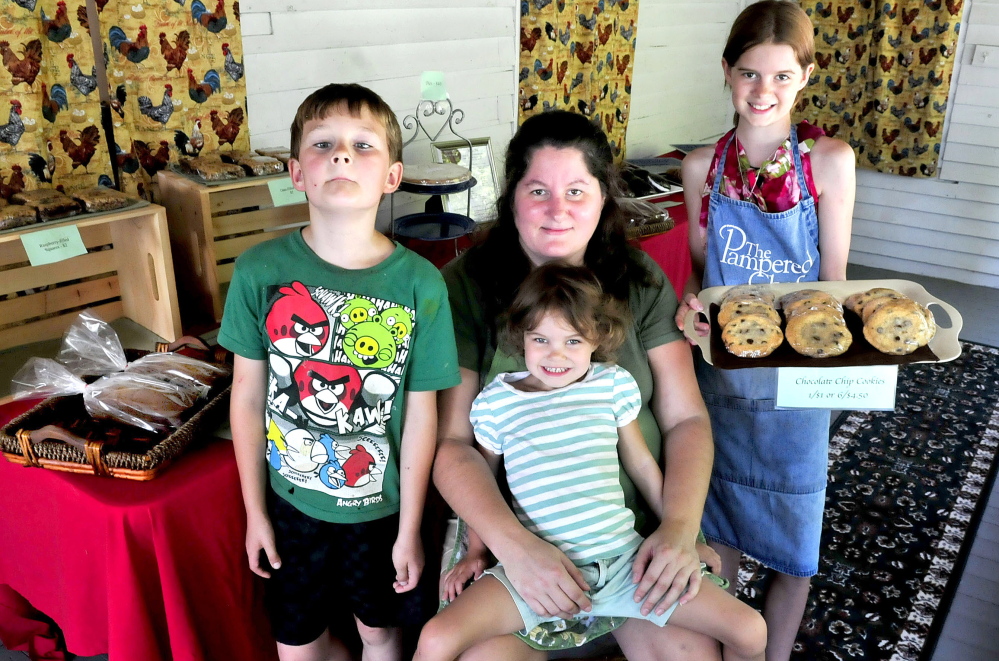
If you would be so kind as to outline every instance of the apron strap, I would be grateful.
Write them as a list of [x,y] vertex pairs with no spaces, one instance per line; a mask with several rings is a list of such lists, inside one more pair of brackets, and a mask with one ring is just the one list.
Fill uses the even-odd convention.
[[716,169],[715,176],[712,188],[712,191],[717,194],[720,189],[720,185],[727,160],[728,151],[735,137],[735,129],[733,129],[722,151],[719,159],[716,165]]
[[804,175],[799,147],[799,143],[797,135],[796,125],[791,124],[790,135],[791,147],[796,175],[802,200],[808,199],[812,196],[805,180]]

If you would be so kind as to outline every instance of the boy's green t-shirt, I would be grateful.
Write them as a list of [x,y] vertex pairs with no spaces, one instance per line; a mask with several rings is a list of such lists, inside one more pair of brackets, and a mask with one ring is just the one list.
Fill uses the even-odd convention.
[[269,362],[264,424],[271,488],[306,514],[320,520],[341,523],[372,521],[399,511],[399,455],[406,391],[440,390],[460,383],[450,309],[443,278],[432,264],[400,245],[382,263],[364,270],[341,269],[317,257],[297,231],[253,247],[238,258],[226,302],[218,343],[242,357]]

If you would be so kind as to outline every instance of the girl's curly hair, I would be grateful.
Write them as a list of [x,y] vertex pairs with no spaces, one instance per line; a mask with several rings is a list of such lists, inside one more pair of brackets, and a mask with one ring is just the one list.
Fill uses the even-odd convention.
[[506,346],[521,353],[524,349],[524,334],[538,326],[546,314],[557,314],[595,347],[593,361],[608,362],[613,360],[614,354],[624,341],[630,314],[626,304],[605,294],[598,279],[590,269],[552,262],[532,270],[519,288],[507,315],[507,321],[500,340]]

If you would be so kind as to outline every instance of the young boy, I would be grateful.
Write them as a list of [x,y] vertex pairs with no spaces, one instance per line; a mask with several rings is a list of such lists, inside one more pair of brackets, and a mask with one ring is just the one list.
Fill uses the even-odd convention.
[[375,231],[376,214],[381,197],[397,189],[402,175],[400,128],[392,111],[378,95],[361,86],[331,84],[312,93],[299,108],[291,128],[290,176],[296,189],[307,193],[311,223],[304,229],[255,246],[237,259],[218,342],[236,354],[231,406],[231,424],[247,519],[246,549],[251,570],[267,579],[266,600],[281,659],[349,659],[345,646],[327,628],[337,613],[352,612],[368,659],[401,659],[400,625],[421,624],[427,613],[417,586],[423,567],[420,526],[436,438],[436,391],[460,382],[451,319],[444,281],[433,265]]

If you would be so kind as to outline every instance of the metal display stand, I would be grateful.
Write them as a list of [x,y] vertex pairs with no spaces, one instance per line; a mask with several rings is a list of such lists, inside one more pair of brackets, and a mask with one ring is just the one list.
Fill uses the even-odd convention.
[[[475,224],[471,217],[471,189],[478,182],[471,175],[468,180],[456,183],[434,184],[404,181],[399,186],[398,191],[430,196],[423,212],[396,218],[394,208],[394,194],[390,199],[390,207],[392,234],[394,239],[397,232],[410,238],[429,241],[454,240],[457,255],[457,240],[474,230]],[[455,127],[463,121],[465,112],[452,106],[450,99],[435,101],[424,99],[419,102],[414,113],[403,118],[402,126],[413,133],[403,144],[404,149],[422,134],[434,143],[446,129],[468,147],[469,159],[467,169],[472,170],[472,142],[458,133]],[[445,212],[441,196],[468,191],[468,196],[465,215]],[[432,135],[424,122],[435,116],[445,117],[441,126]]]

